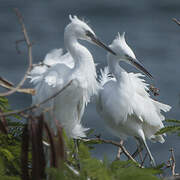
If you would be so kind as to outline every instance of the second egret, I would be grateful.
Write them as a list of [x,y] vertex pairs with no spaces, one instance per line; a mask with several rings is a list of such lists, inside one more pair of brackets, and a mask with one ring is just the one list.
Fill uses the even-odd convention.
[[[164,141],[163,135],[155,135],[156,132],[164,126],[162,122],[165,118],[161,113],[161,111],[167,112],[172,108],[168,105],[164,104],[152,99],[147,91],[149,87],[141,77],[145,76],[140,73],[129,73],[124,70],[119,64],[120,61],[123,61],[134,66],[145,74],[151,78],[151,75],[136,58],[133,52],[130,47],[126,43],[124,34],[120,35],[119,34],[109,47],[118,55],[116,56],[112,55],[108,53],[107,58],[108,62],[108,66],[101,73],[101,78],[100,80],[101,88],[99,91],[97,99],[97,109],[99,113],[103,118],[107,124],[110,131],[121,139],[125,139],[129,136],[135,137],[138,141],[141,146],[145,146],[146,149],[150,158],[151,164],[155,167],[155,162],[153,157],[148,147],[146,142],[146,138],[163,143]],[[112,73],[113,77],[109,77],[109,73]]]

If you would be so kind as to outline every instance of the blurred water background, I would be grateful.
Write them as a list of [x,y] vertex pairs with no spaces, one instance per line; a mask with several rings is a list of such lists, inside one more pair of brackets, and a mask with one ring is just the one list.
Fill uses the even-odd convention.
[[[33,61],[36,63],[43,59],[47,52],[55,48],[64,47],[63,42],[63,37],[64,27],[69,23],[68,14],[75,14],[79,17],[84,18],[91,26],[101,40],[108,44],[114,39],[118,32],[126,32],[126,39],[128,43],[134,50],[137,57],[153,75],[155,79],[153,84],[160,89],[160,95],[157,99],[172,106],[172,110],[166,114],[166,118],[171,118],[180,119],[180,110],[179,101],[180,87],[179,83],[180,71],[180,28],[172,21],[172,17],[180,18],[180,0],[160,0],[158,1],[154,0],[148,1],[140,0],[136,1],[124,0],[113,0],[115,1],[105,0],[97,1],[93,0],[89,1],[85,0],[35,0],[28,1],[22,0],[0,0],[0,75],[17,84],[25,72],[27,67],[27,55],[26,48],[22,43],[19,47],[24,54],[18,55],[15,48],[15,41],[23,38],[20,27],[12,8],[17,7],[23,15],[30,38],[36,43],[33,46]],[[177,170],[180,170],[180,138],[175,135],[171,135],[166,137],[166,142],[163,144],[148,142],[153,155],[158,163],[168,160],[170,154],[169,149],[174,146],[177,162]],[[105,138],[119,141],[119,139],[108,133],[102,120],[96,112],[94,104],[89,104],[85,112],[83,123],[88,127],[95,129],[95,134],[100,134]],[[31,105],[31,96],[24,94],[13,94],[9,99],[13,109],[19,109]],[[105,154],[111,160],[113,160],[117,152],[116,148],[110,145],[97,145],[95,150],[92,152],[95,157],[102,158]],[[106,53],[104,50],[87,43],[84,43],[92,53],[96,63],[99,63],[98,70],[106,65]],[[130,138],[125,144],[128,149],[133,152],[136,146],[135,142]],[[134,68],[124,65],[127,70],[137,72]],[[30,87],[27,81],[24,87]],[[147,79],[150,84],[152,82]]]

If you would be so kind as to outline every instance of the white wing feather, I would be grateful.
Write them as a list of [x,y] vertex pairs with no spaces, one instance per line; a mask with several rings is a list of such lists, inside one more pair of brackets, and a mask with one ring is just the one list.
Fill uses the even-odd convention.
[[35,84],[40,81],[42,80],[43,75],[49,68],[58,64],[63,64],[72,69],[74,66],[74,61],[72,57],[69,52],[63,55],[63,51],[60,47],[59,49],[54,49],[49,52],[45,57],[44,61],[38,65],[35,66],[32,70],[29,76],[29,79],[30,77],[32,83]]

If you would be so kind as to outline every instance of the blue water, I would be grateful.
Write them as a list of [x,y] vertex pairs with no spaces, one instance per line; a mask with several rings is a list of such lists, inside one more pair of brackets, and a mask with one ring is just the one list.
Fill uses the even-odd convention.
[[[175,17],[180,19],[180,0],[168,1],[170,0],[148,1],[139,0],[137,1],[123,0],[119,1],[115,0],[114,1],[104,0],[99,1],[71,0],[56,0],[52,1],[44,0],[33,1],[13,0],[0,0],[0,76],[5,77],[15,83],[19,82],[27,67],[27,54],[26,49],[21,43],[20,47],[23,52],[21,55],[18,55],[15,48],[15,41],[23,38],[21,30],[16,17],[12,9],[15,7],[19,8],[24,17],[30,38],[36,43],[33,46],[33,59],[34,63],[38,62],[43,59],[46,53],[53,48],[63,47],[63,34],[64,28],[69,21],[68,14],[75,14],[87,20],[96,33],[102,40],[108,44],[112,41],[118,32],[126,32],[126,37],[127,41],[134,50],[137,57],[153,75],[155,79],[153,83],[160,89],[160,95],[157,99],[173,106],[172,110],[166,114],[166,118],[180,118],[179,96],[180,90],[179,81],[180,73],[179,69],[180,65],[180,27],[170,20]],[[148,143],[153,154],[157,162],[167,161],[170,154],[168,149],[174,147],[177,161],[177,170],[180,169],[180,153],[179,149],[180,143],[180,138],[174,135],[167,136],[165,144],[152,143]],[[96,134],[100,134],[104,137],[110,139],[118,140],[117,138],[108,133],[102,120],[98,115],[93,104],[90,104],[87,108],[83,119],[84,124],[88,127],[95,129]],[[94,156],[102,159],[105,154],[110,160],[114,159],[117,149],[109,145],[97,145],[96,150],[92,152]],[[9,97],[13,108],[18,109],[27,106],[31,104],[31,96],[22,94],[16,94]],[[92,53],[96,63],[99,63],[98,69],[106,65],[105,51],[92,45],[85,43]],[[131,139],[126,142],[127,147],[132,153],[135,148],[135,142]],[[123,67],[130,71],[138,72],[134,69],[126,65]],[[30,87],[27,82],[24,87]],[[153,82],[148,80],[149,84]]]

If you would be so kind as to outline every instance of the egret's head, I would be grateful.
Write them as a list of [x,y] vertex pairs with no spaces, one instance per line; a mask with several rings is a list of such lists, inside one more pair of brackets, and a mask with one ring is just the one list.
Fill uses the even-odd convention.
[[65,31],[69,31],[69,33],[70,33],[78,39],[86,40],[87,41],[97,45],[104,48],[105,49],[111,53],[115,55],[115,53],[107,46],[99,40],[93,30],[83,21],[78,18],[76,17],[78,16],[73,16],[69,15],[69,17],[71,21],[71,23],[67,26]]
[[139,70],[143,72],[148,76],[151,78],[152,78],[152,75],[145,69],[141,63],[137,60],[135,55],[131,48],[129,47],[125,40],[125,33],[124,33],[121,35],[118,33],[117,37],[114,39],[112,43],[109,47],[116,53],[116,57],[110,54],[108,54],[109,60],[112,58],[117,60],[119,61],[123,61],[134,66]]

